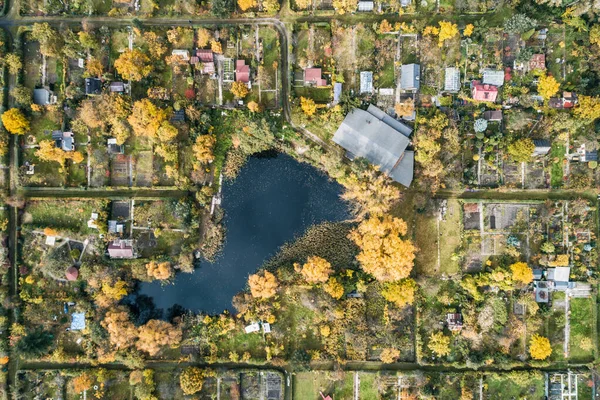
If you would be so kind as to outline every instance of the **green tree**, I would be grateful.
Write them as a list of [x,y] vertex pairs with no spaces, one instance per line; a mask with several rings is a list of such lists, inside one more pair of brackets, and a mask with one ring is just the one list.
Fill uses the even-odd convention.
[[38,357],[46,354],[52,344],[54,336],[53,334],[40,328],[39,328],[29,333],[18,341],[15,348],[20,354],[30,358]]
[[32,38],[40,43],[40,51],[43,55],[51,57],[58,57],[60,54],[62,46],[62,36],[46,22],[42,23],[33,23],[31,34]]
[[234,7],[234,3],[233,0],[211,0],[211,13],[218,17],[225,17],[230,15]]

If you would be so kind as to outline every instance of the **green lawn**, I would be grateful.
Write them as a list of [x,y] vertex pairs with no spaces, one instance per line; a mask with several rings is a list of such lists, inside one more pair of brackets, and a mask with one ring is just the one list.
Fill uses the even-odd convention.
[[586,342],[590,340],[592,344],[594,343],[593,336],[593,328],[595,321],[594,309],[595,303],[592,298],[573,298],[570,302],[570,321],[571,325],[570,346],[570,361],[585,362],[593,360],[593,350],[581,348],[587,345],[581,345],[583,340]]
[[[342,379],[338,380],[329,372],[302,372],[294,375],[293,390],[293,398],[305,400],[321,400],[320,391],[325,395],[329,395],[336,399],[351,399],[353,395],[353,373],[345,373]],[[363,395],[361,390],[361,399],[363,399]]]
[[490,374],[486,376],[485,381],[487,388],[484,393],[486,399],[492,399],[501,400],[526,399],[543,399],[545,392],[545,382],[543,372],[529,372],[525,371],[519,372],[515,372],[503,374]]
[[419,227],[414,231],[414,241],[419,250],[416,255],[415,264],[418,273],[428,276],[436,276],[439,274],[437,262],[438,252],[437,218],[433,216],[418,212],[415,216],[415,226]]
[[551,171],[550,169],[551,177],[551,184],[552,188],[560,188],[563,184],[563,161],[565,152],[565,148],[564,144],[560,144],[555,142],[552,145],[550,154],[551,160]]
[[332,89],[330,88],[297,87],[296,87],[294,87],[294,91],[297,97],[304,97],[313,99],[317,103],[327,103],[331,101],[333,97],[332,96]]
[[458,201],[454,200],[448,200],[448,209],[446,213],[445,220],[440,222],[440,252],[441,256],[440,265],[441,272],[452,275],[458,273],[460,269],[460,266],[458,260],[453,260],[452,255],[461,244],[462,222],[462,208]]
[[359,398],[362,400],[378,400],[379,398],[377,386],[376,382],[377,378],[377,373],[359,372],[360,386],[360,391]]
[[25,224],[37,229],[42,229],[49,227],[59,231],[69,231],[79,233],[87,233],[98,232],[87,227],[87,222],[91,216],[91,212],[104,212],[107,206],[107,201],[103,200],[77,201],[55,200],[57,201],[45,200],[43,201],[29,201],[25,209],[27,215],[24,218]]

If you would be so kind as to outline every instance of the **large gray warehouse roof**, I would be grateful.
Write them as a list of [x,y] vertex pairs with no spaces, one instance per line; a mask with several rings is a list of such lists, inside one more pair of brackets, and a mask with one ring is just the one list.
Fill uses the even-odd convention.
[[405,151],[409,143],[408,137],[412,131],[409,127],[394,119],[375,106],[370,105],[367,111],[359,109],[353,109],[346,117],[333,137],[333,141],[344,148],[355,157],[363,157],[373,164],[378,165],[382,171],[401,184],[408,186],[412,180],[414,156]]

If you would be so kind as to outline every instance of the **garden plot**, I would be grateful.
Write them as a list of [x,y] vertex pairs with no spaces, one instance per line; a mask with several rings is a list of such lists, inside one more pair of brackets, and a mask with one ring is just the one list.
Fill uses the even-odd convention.
[[126,187],[131,186],[131,177],[133,165],[131,156],[129,156],[122,154],[118,154],[112,159],[110,163],[111,167],[111,185],[119,187]]
[[479,181],[479,186],[490,187],[497,187],[500,183],[500,176],[498,167],[497,162],[492,162],[491,164],[483,157],[478,161]]
[[511,161],[505,161],[502,165],[502,169],[503,181],[504,185],[508,187],[518,188],[522,188],[522,183],[524,179],[524,166],[520,163],[515,162]]

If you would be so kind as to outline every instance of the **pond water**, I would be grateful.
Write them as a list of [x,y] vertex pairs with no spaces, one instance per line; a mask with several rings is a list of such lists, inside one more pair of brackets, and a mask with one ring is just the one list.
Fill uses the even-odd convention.
[[224,184],[222,194],[222,206],[225,212],[226,241],[221,254],[214,263],[202,262],[193,274],[177,273],[173,284],[163,285],[159,282],[141,283],[138,294],[152,297],[157,308],[165,311],[176,305],[192,311],[202,311],[215,314],[231,308],[232,297],[245,288],[248,275],[254,272],[284,244],[303,234],[311,225],[329,221],[341,221],[349,218],[348,206],[340,198],[342,187],[308,164],[298,162],[289,156],[275,153],[251,157],[233,182]]

